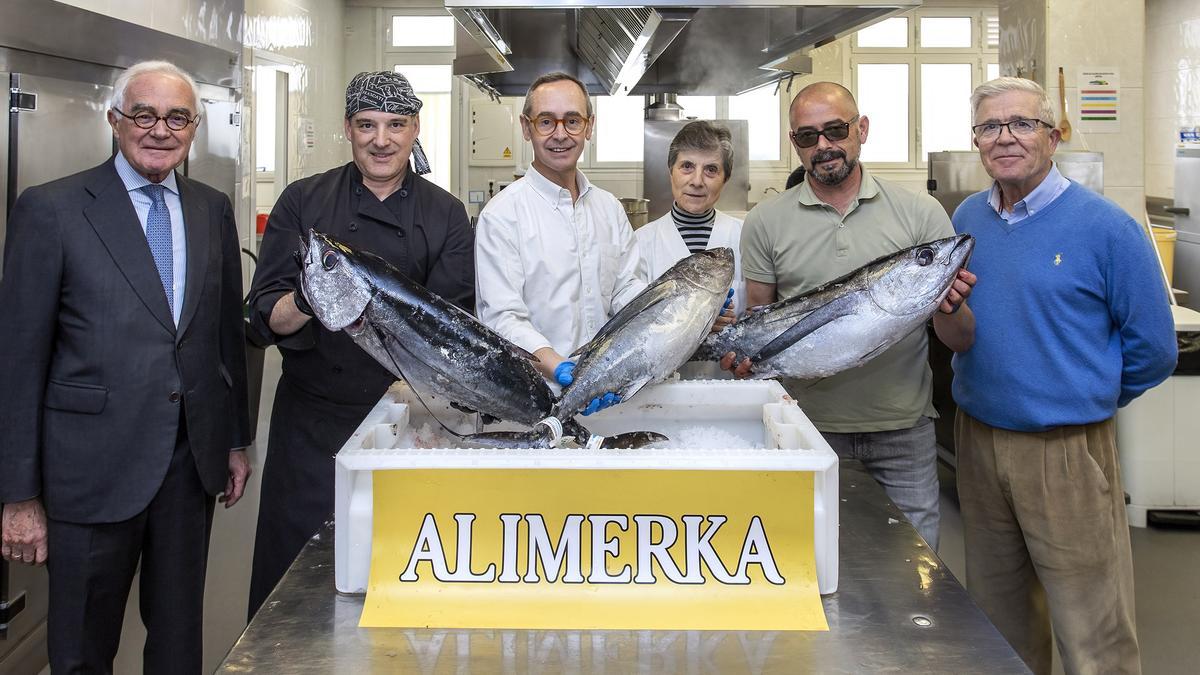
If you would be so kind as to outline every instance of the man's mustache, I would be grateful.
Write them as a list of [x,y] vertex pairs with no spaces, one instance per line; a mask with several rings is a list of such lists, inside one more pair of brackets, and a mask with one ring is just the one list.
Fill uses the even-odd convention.
[[816,153],[811,160],[815,164],[830,161],[836,159],[845,159],[845,153],[839,150],[827,150]]

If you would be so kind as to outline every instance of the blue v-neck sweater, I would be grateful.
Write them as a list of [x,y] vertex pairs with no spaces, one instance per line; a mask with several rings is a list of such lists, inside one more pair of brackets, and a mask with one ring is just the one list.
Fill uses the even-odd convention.
[[1100,421],[1170,375],[1178,359],[1174,326],[1165,289],[1150,242],[1140,225],[1111,201],[1073,182],[1057,199],[1036,214],[1010,226],[987,203],[987,191],[972,195],[959,206],[952,219],[956,230],[977,238],[969,268],[979,277],[968,302],[976,317],[975,340],[972,348],[953,357],[953,398],[966,413],[991,426],[1027,432]]

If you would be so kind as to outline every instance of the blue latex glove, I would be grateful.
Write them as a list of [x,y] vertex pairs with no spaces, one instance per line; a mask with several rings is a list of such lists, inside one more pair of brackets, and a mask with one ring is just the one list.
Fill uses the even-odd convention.
[[732,305],[735,292],[733,288],[730,288],[728,291],[727,298],[724,304],[722,309],[722,313],[729,310]]
[[[613,393],[609,392],[600,397],[594,398],[588,405],[582,413],[586,416],[612,406],[620,402],[620,397]],[[554,369],[554,376],[559,385],[565,387],[571,385],[574,379],[573,373],[576,363],[568,360],[561,363]]]
[[583,411],[582,414],[586,416],[615,405],[621,401],[620,396],[614,393],[610,392],[600,397],[594,398]]
[[564,387],[572,384],[574,379],[573,372],[576,365],[574,361],[567,360],[562,362],[555,368],[554,373],[555,380],[559,385]]

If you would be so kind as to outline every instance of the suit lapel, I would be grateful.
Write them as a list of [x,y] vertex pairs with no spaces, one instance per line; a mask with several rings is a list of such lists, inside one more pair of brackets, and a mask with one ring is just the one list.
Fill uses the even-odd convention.
[[124,184],[119,177],[111,159],[94,173],[94,179],[86,188],[95,200],[84,209],[84,215],[95,230],[110,255],[135,292],[155,318],[170,332],[175,333],[175,327],[160,278],[144,232]]
[[213,228],[207,204],[192,188],[190,181],[176,174],[184,216],[184,225],[186,236],[187,258],[183,309],[181,313],[178,334],[183,335],[191,319],[195,314],[203,292],[203,284],[210,261],[210,235]]

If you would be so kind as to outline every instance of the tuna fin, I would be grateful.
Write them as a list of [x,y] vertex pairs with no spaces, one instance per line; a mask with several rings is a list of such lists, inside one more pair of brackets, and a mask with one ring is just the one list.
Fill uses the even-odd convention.
[[624,307],[605,324],[590,341],[574,351],[568,358],[574,358],[588,351],[595,345],[602,341],[633,317],[648,308],[662,301],[674,293],[678,283],[673,280],[667,280],[653,285],[645,290]]
[[609,437],[605,437],[600,447],[603,449],[638,449],[654,443],[669,441],[669,438],[659,433],[647,431],[634,432],[624,433]]
[[858,365],[861,365],[873,359],[884,351],[885,351],[892,346],[885,341],[881,343],[861,358]]
[[767,360],[786,350],[805,337],[831,322],[845,315],[846,303],[842,303],[835,300],[820,307],[807,314],[793,325],[781,333],[760,349],[758,353],[750,357],[752,362]]

